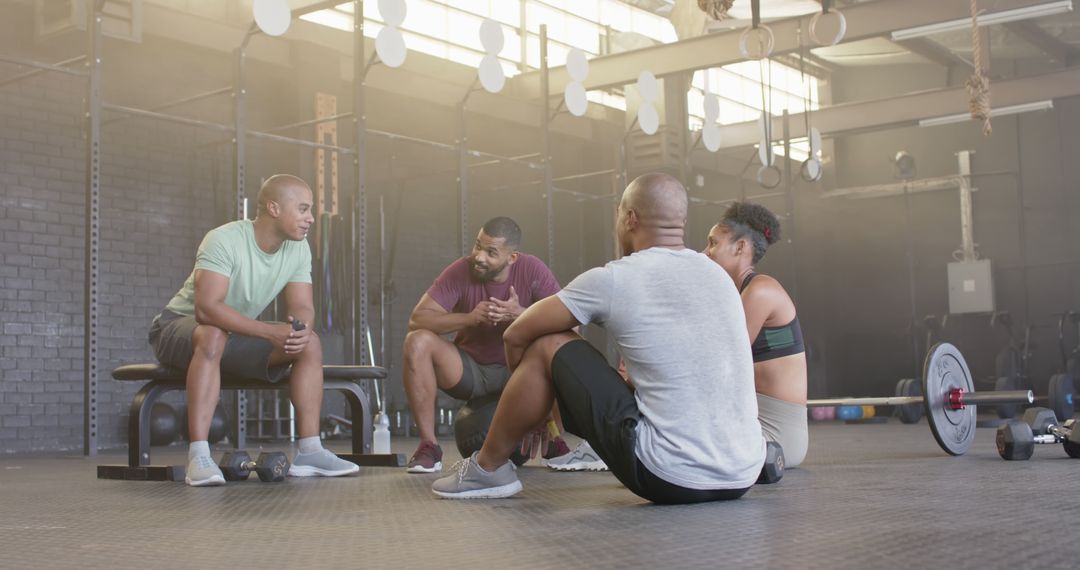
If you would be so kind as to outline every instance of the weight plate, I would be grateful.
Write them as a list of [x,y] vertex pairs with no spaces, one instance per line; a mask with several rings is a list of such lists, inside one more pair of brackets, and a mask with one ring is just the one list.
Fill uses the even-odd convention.
[[962,455],[970,449],[974,439],[976,424],[976,406],[969,405],[959,410],[951,410],[948,405],[948,397],[951,390],[958,388],[966,393],[974,390],[973,380],[969,369],[960,351],[954,346],[948,343],[938,343],[928,352],[923,371],[924,408],[933,435],[943,450],[952,455]]
[[1049,394],[1048,407],[1053,410],[1057,418],[1070,418],[1073,414],[1073,403],[1071,400],[1073,384],[1072,376],[1065,374],[1056,374],[1051,377],[1049,384]]
[[[1019,409],[1019,404],[1013,403],[1011,404],[1000,404],[996,406],[997,416],[1002,419],[1009,419],[1014,417]],[[1009,391],[1019,389],[1019,386],[1014,382],[1012,377],[1008,376],[999,376],[995,382],[994,391]]]
[[[902,423],[909,424],[917,423],[923,417],[923,408],[921,404],[905,404],[897,407],[898,415]],[[900,380],[897,387],[897,396],[906,397],[913,397],[921,396],[919,385],[916,380],[912,378]]]

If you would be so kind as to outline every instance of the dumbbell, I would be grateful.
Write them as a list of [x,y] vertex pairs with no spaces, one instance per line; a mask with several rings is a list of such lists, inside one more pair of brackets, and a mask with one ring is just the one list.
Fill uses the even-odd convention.
[[783,451],[781,445],[775,442],[767,441],[766,459],[756,484],[771,484],[776,483],[782,479],[785,467]]
[[1007,460],[1027,460],[1032,456],[1035,444],[1051,444],[1062,443],[1067,454],[1074,458],[1080,458],[1080,434],[1077,429],[1077,425],[1080,421],[1080,413],[1060,426],[1053,410],[1036,407],[1027,409],[1021,421],[1012,420],[998,427],[996,435],[996,444],[1000,456]]
[[255,471],[261,481],[266,482],[279,482],[284,481],[289,469],[290,464],[285,454],[281,452],[267,452],[261,453],[256,461],[252,461],[250,455],[244,451],[227,452],[218,465],[227,481],[247,480],[251,472]]

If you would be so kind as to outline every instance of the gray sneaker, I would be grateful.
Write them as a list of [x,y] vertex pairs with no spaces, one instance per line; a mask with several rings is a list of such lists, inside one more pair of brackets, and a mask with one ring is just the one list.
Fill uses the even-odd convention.
[[522,486],[516,475],[516,467],[512,462],[508,461],[493,472],[484,471],[476,461],[477,451],[470,458],[461,460],[450,469],[453,473],[435,481],[432,486],[433,493],[441,497],[451,499],[484,499],[507,498],[521,491]]
[[225,479],[220,469],[209,456],[200,455],[190,458],[186,468],[185,481],[187,485],[195,487],[208,486],[220,486],[226,483]]
[[574,450],[569,453],[559,457],[553,458],[547,461],[547,466],[552,469],[559,471],[605,471],[609,470],[606,464],[593,449],[589,443],[583,440]]
[[289,470],[288,475],[292,477],[306,477],[319,476],[334,477],[352,474],[359,472],[359,465],[342,459],[328,450],[324,449],[317,452],[308,454],[297,453]]

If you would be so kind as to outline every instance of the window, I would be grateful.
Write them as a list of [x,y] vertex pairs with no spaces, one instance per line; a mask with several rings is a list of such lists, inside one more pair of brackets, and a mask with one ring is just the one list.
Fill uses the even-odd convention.
[[[547,23],[549,36],[548,57],[550,66],[564,66],[569,49],[577,47],[591,57],[604,53],[608,31],[639,34],[661,44],[677,41],[673,26],[666,18],[616,0],[408,0],[406,19],[401,27],[408,49],[476,67],[484,54],[478,35],[480,22],[489,17],[502,23],[505,42],[499,58],[508,77],[540,66],[540,26]],[[751,61],[695,72],[687,97],[690,129],[701,130],[704,121],[703,102],[706,90],[720,96],[719,124],[727,124],[756,120],[762,108],[767,106],[775,116],[786,109],[791,113],[802,113],[808,99],[810,110],[818,108],[817,79],[780,64]],[[303,15],[303,19],[347,31],[352,30],[352,3],[341,3],[334,8]],[[620,90],[588,92],[588,100],[625,111],[626,102]],[[374,37],[382,27],[383,20],[376,1],[364,2],[366,36]],[[763,73],[769,78],[771,86],[766,92],[764,106],[760,79]],[[523,16],[525,32],[524,53],[520,34]]]
[[[401,28],[408,49],[476,67],[484,54],[477,35],[481,21],[489,16],[503,24],[505,43],[499,56],[508,77],[540,66],[540,24],[548,24],[548,61],[551,66],[564,66],[569,49],[580,48],[590,57],[602,54],[608,28],[618,32],[635,32],[658,42],[676,42],[675,30],[666,18],[615,0],[467,0],[408,0],[406,18]],[[305,20],[345,31],[352,31],[352,3],[342,3],[334,7],[300,16]],[[364,2],[365,36],[375,38],[384,21],[375,1]],[[588,100],[625,110],[625,99],[617,92],[588,92]],[[523,53],[520,33],[523,15],[525,22],[525,48]]]
[[[720,104],[720,113],[717,121],[720,125],[758,120],[762,109],[767,108],[773,116],[781,115],[785,109],[791,114],[802,113],[807,107],[812,111],[819,108],[817,77],[802,74],[796,69],[774,62],[746,61],[718,68],[712,68],[695,72],[687,98],[690,129],[700,130],[704,123],[704,94],[708,92],[717,94]],[[809,145],[805,138],[792,140],[792,159],[805,160],[809,155]],[[763,75],[769,78],[769,85],[763,88],[760,82]],[[783,155],[781,146],[778,155]]]

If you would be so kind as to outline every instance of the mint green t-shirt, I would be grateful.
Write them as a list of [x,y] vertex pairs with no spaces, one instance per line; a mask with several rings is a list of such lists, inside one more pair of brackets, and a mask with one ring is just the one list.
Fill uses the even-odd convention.
[[249,220],[238,220],[221,226],[208,232],[199,246],[194,269],[182,287],[165,308],[177,314],[193,316],[195,312],[194,274],[196,270],[207,270],[229,277],[229,286],[225,301],[227,305],[249,318],[256,319],[262,312],[290,282],[311,283],[311,251],[307,241],[286,240],[277,252],[269,254],[260,249],[255,240],[253,222]]

